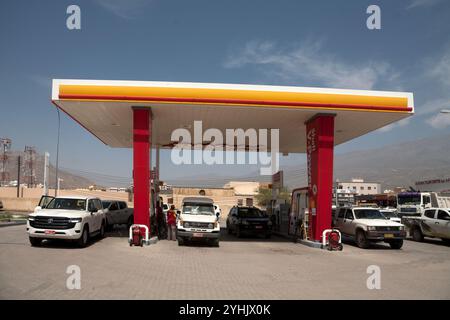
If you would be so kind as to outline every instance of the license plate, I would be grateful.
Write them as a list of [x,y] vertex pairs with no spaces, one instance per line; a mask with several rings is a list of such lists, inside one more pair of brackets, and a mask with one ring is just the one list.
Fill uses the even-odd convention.
[[395,236],[392,234],[384,234],[384,237],[387,238],[392,238]]
[[255,226],[256,229],[262,229],[264,227],[260,226]]
[[45,232],[44,233],[48,235],[52,235],[55,234],[55,231],[51,230],[45,230]]
[[193,233],[193,237],[203,237],[203,234],[201,233]]

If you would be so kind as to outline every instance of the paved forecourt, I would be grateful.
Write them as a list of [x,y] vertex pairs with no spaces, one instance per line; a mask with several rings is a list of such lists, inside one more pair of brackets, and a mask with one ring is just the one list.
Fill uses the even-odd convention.
[[[277,237],[270,239],[238,239],[223,232],[223,237],[219,248],[197,245],[179,247],[175,241],[164,240],[147,247],[128,247],[125,228],[117,228],[104,239],[95,241],[84,250],[66,243],[50,243],[40,248],[31,247],[23,226],[0,228],[0,299],[251,299],[338,299],[342,298],[371,299],[387,298],[414,299],[450,299],[450,248],[437,241],[421,243],[406,241],[402,250],[391,250],[389,246],[379,245],[367,251],[346,243],[342,252],[331,252],[292,243]],[[69,290],[66,286],[67,277],[66,270],[71,265],[79,266],[81,271],[81,290]],[[369,276],[367,269],[371,264],[381,267],[381,290],[369,290],[366,283]]]

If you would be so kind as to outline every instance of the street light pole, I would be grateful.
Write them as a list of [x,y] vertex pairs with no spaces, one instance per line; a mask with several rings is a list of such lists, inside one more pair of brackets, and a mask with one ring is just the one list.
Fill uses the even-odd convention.
[[59,107],[56,107],[58,116],[58,124],[57,141],[56,160],[56,177],[55,182],[56,180],[55,191],[55,197],[57,196],[59,184],[59,149],[60,131],[60,112]]

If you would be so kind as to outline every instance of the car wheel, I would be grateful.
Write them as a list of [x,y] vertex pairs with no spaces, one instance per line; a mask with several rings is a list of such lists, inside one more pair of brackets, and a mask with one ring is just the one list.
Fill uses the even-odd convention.
[[227,232],[228,234],[232,234],[231,225],[230,227],[227,223]]
[[237,226],[236,229],[236,236],[239,238],[243,237],[242,236],[241,231],[239,226]]
[[215,239],[213,242],[213,244],[215,247],[219,247],[220,245],[219,239]]
[[366,249],[369,247],[369,241],[368,241],[364,232],[365,231],[359,230],[356,235],[356,240],[357,246],[361,248]]
[[87,246],[89,239],[89,229],[86,225],[83,229],[81,237],[78,239],[77,243],[79,247],[83,248]]
[[401,249],[403,245],[403,240],[397,240],[389,242],[390,247],[393,249]]
[[183,239],[179,237],[177,240],[178,240],[178,246],[183,246],[184,244],[184,240]]
[[100,238],[104,238],[105,236],[105,224],[103,221],[100,229],[99,236]]
[[450,245],[450,239],[442,238],[442,240],[446,245]]
[[266,234],[265,237],[266,239],[270,239],[271,238],[271,234],[269,233],[270,234]]
[[41,245],[42,241],[43,240],[39,238],[29,237],[29,239],[31,246],[36,247]]
[[415,227],[412,232],[412,236],[413,240],[418,242],[422,242],[424,238],[422,233],[420,229],[421,228]]
[[111,224],[107,221],[109,220],[105,220],[105,231],[112,231],[113,227],[113,224]]

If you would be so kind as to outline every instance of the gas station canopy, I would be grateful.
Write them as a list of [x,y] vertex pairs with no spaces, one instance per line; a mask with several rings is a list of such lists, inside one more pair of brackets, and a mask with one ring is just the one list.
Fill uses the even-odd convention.
[[279,151],[285,153],[302,153],[306,151],[305,121],[320,113],[335,114],[335,146],[414,114],[413,93],[279,86],[195,83],[138,81],[84,80],[53,80],[52,93],[52,102],[58,107],[104,143],[112,147],[132,148],[133,142],[133,116],[132,107],[144,107],[151,108],[152,118],[152,144],[165,148],[172,148],[171,134],[175,129],[184,128],[190,131],[193,137],[194,120],[202,120],[203,131],[213,127],[221,130],[225,138],[225,130],[239,128],[270,129],[280,129]]

